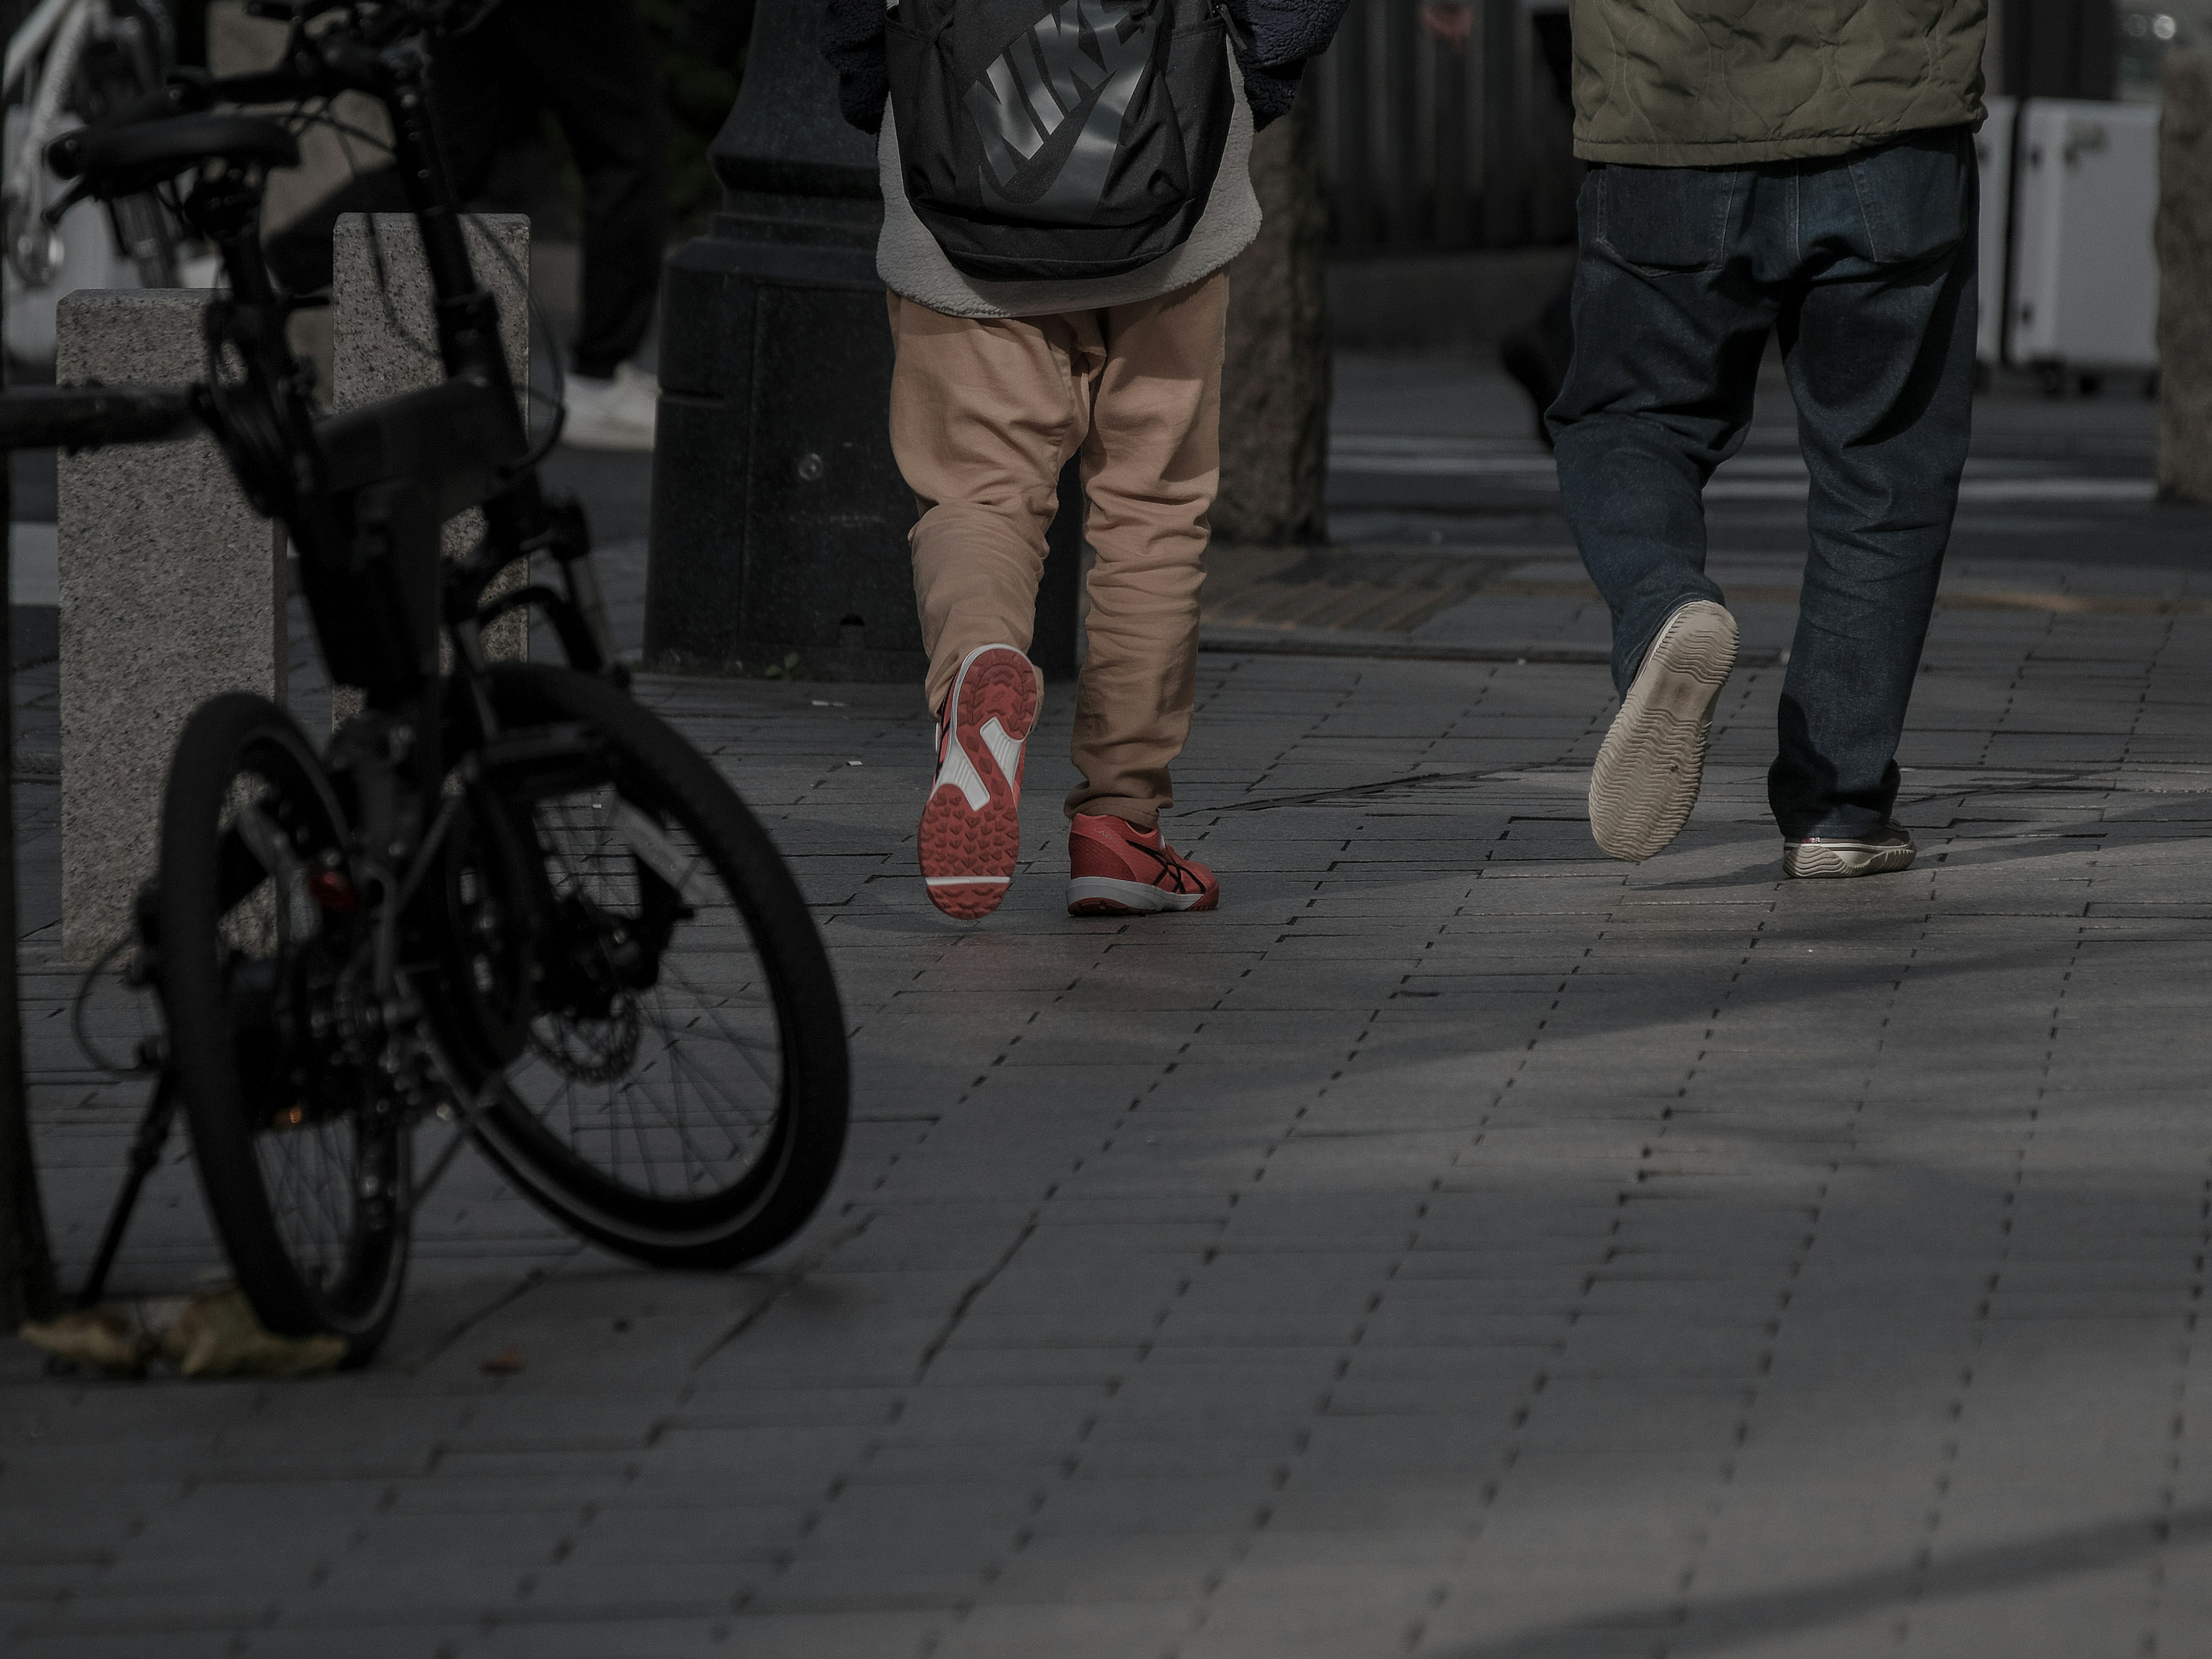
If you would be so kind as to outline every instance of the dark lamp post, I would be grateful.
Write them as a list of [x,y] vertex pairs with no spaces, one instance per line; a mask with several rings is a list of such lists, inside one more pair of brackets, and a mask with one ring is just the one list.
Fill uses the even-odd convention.
[[917,679],[924,668],[906,541],[915,512],[890,453],[887,433],[891,345],[873,252],[882,215],[872,141],[843,122],[817,40],[821,0],[763,0],[755,20],[742,92],[709,153],[726,196],[708,231],[672,258],[665,278],[646,633],[647,665],[672,671],[759,673],[797,658],[799,672],[848,678]]

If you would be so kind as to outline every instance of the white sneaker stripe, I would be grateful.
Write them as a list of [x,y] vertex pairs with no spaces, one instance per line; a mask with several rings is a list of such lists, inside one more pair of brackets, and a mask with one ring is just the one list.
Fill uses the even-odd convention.
[[961,790],[970,811],[980,811],[990,802],[989,788],[957,740],[957,734],[948,744],[945,757],[938,774],[934,787],[949,784]]
[[1009,734],[998,717],[994,716],[981,727],[980,734],[1008,784],[1013,783],[1019,770],[1024,747],[1023,740],[1015,738]]
[[926,884],[932,887],[962,885],[1010,885],[1011,878],[1005,876],[981,875],[957,875],[925,878]]

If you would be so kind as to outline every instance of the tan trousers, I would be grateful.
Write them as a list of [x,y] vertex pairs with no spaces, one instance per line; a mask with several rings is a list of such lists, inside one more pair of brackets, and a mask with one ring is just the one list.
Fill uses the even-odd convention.
[[1085,534],[1096,554],[1088,581],[1088,648],[1077,692],[1072,757],[1084,780],[1066,798],[1067,812],[1111,813],[1147,830],[1172,799],[1169,768],[1187,740],[1194,699],[1202,562],[1218,477],[1219,390],[1228,286],[1225,270],[1160,299],[1108,308],[1012,319],[950,318],[894,294],[889,304],[896,355],[890,427],[896,461],[921,510],[911,541],[933,712],[940,709],[961,659],[975,646],[1000,641],[1027,650],[1060,470],[1079,451],[1089,507]]

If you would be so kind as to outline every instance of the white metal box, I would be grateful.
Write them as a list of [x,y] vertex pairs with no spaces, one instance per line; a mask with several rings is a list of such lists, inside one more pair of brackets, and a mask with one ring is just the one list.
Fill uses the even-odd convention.
[[2156,366],[2155,335],[2158,280],[2153,236],[2157,197],[2157,106],[2147,105],[2030,99],[2021,110],[2017,145],[2008,356],[2013,362],[2094,369],[2154,369]]
[[2017,101],[2008,97],[1993,96],[1986,98],[1987,118],[1975,138],[1979,186],[1977,359],[1992,367],[2002,362],[2005,319],[2005,288],[2008,252],[2014,142]]

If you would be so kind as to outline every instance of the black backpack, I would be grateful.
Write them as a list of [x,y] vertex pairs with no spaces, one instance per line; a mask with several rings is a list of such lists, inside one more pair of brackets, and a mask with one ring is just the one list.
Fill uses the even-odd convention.
[[1100,277],[1137,268],[1182,244],[1203,212],[1220,166],[1233,106],[1224,15],[1215,0],[903,0],[888,18],[887,60],[907,198],[954,265],[972,276],[994,280]]

